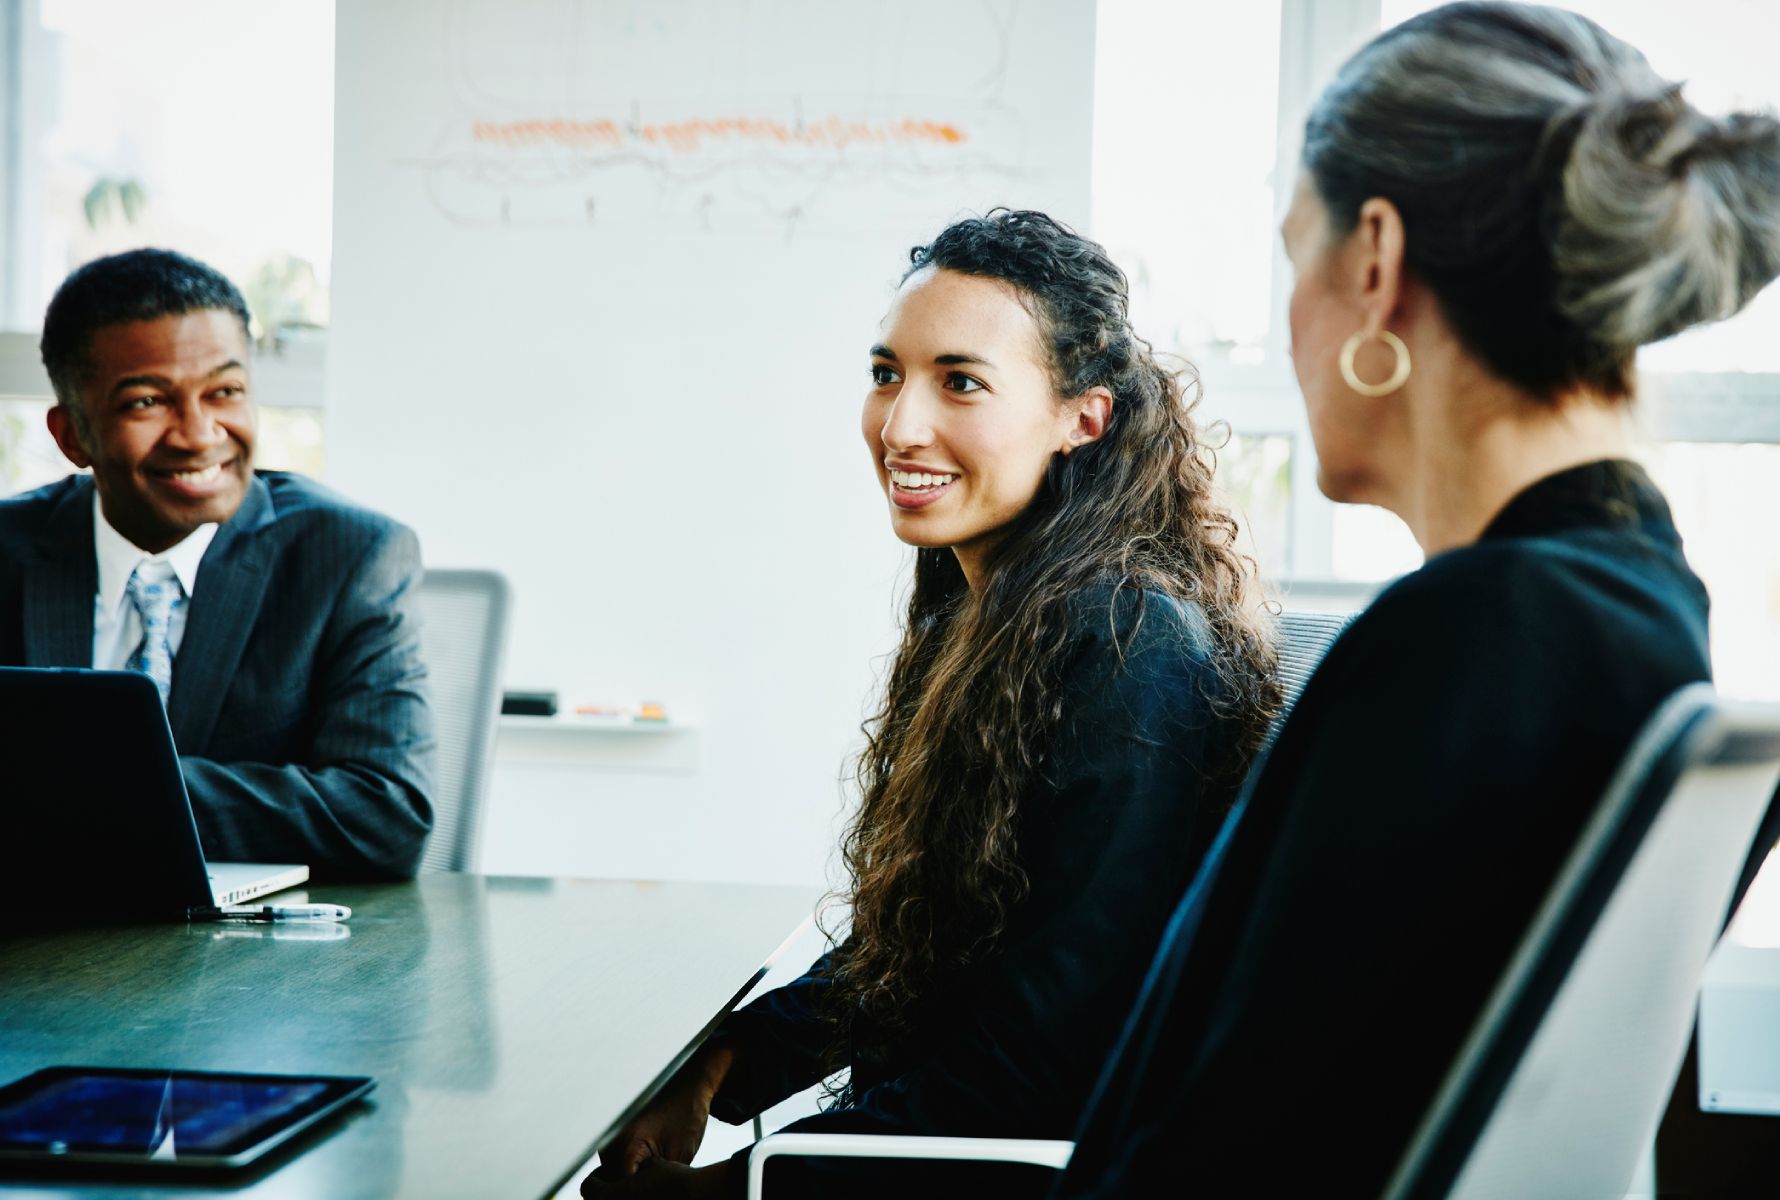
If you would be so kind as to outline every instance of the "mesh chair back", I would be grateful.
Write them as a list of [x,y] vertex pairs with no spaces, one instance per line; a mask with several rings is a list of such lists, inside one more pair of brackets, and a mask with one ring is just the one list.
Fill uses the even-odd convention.
[[1264,747],[1271,745],[1311,676],[1338,636],[1354,618],[1352,614],[1285,610],[1281,613],[1277,626],[1278,673],[1283,693],[1283,704],[1269,731]]
[[502,664],[510,605],[510,587],[499,573],[483,570],[427,570],[420,589],[423,651],[428,665],[432,704],[438,735],[437,774],[434,791],[434,826],[422,860],[422,871],[474,871],[480,839],[483,799],[491,767],[502,688]]
[[1651,718],[1625,758],[1461,1050],[1385,1194],[1391,1200],[1480,1200],[1484,1197],[1624,1196],[1657,1125],[1688,1042],[1700,976],[1723,923],[1737,879],[1780,773],[1780,706],[1733,705],[1716,700],[1708,684],[1677,691]]

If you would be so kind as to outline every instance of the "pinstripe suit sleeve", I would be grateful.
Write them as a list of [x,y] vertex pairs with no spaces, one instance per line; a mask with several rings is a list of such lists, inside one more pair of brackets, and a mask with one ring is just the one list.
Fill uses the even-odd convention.
[[432,824],[431,790],[435,744],[420,647],[417,592],[421,571],[418,541],[410,529],[385,521],[340,581],[317,646],[292,648],[298,653],[313,653],[311,735],[297,762],[218,761],[199,755],[182,756],[182,765],[207,855],[220,861],[307,861],[317,878],[389,879],[413,876]]

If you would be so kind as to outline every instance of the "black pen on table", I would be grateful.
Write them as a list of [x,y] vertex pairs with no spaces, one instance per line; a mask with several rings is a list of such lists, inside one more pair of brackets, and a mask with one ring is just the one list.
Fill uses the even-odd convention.
[[266,922],[291,921],[316,921],[337,922],[349,919],[352,910],[348,906],[329,904],[286,905],[260,905],[200,906],[187,909],[187,917],[189,921],[232,920]]

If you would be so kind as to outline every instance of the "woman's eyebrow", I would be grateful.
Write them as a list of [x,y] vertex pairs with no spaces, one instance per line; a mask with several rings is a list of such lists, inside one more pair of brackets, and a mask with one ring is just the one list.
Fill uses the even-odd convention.
[[894,361],[898,361],[897,356],[887,345],[879,344],[872,347],[870,353],[871,357],[880,357]]
[[993,367],[993,363],[981,357],[965,354],[952,353],[939,355],[933,360],[937,365],[975,365]]

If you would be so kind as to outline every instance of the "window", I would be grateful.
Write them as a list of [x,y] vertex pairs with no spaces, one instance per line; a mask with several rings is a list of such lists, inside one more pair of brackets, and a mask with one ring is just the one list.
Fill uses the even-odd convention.
[[333,8],[316,0],[189,0],[176,11],[122,0],[39,0],[22,4],[24,64],[14,108],[30,127],[21,135],[32,144],[17,189],[19,242],[10,248],[13,303],[3,317],[11,329],[36,330],[49,297],[71,268],[100,255],[136,246],[161,244],[194,255],[223,271],[248,294],[261,324],[324,323],[331,238]]
[[[1159,347],[1197,363],[1206,381],[1201,416],[1228,422],[1234,438],[1219,460],[1223,484],[1273,581],[1315,603],[1359,603],[1381,583],[1420,564],[1421,554],[1401,521],[1379,509],[1331,505],[1315,490],[1315,458],[1285,351],[1284,311],[1290,276],[1277,250],[1276,226],[1305,110],[1340,62],[1377,30],[1434,6],[1439,0],[1273,0],[1244,6],[1178,5],[1162,0],[1101,0],[1098,22],[1092,230],[1132,278],[1134,322]],[[1714,595],[1714,639],[1721,685],[1729,693],[1780,697],[1780,545],[1747,534],[1749,514],[1780,509],[1780,290],[1777,285],[1736,318],[1649,348],[1641,354],[1642,419],[1652,438],[1643,459],[1670,496],[1692,562]],[[1688,82],[1689,98],[1708,111],[1780,106],[1780,82],[1768,63],[1780,16],[1761,0],[1706,0],[1678,7],[1661,0],[1564,0],[1647,52],[1659,73]]]
[[1744,444],[1670,442],[1649,447],[1642,458],[1670,500],[1689,560],[1712,594],[1711,624],[1717,685],[1726,695],[1780,699],[1780,553],[1765,518],[1780,505],[1780,444]]
[[46,302],[69,271],[92,258],[141,245],[169,246],[209,262],[241,286],[255,317],[261,466],[315,473],[322,467],[322,347],[319,331],[327,323],[332,204],[333,6],[329,0],[189,0],[176,10],[119,0],[0,0],[0,61],[19,65],[0,74],[0,130],[6,165],[0,227],[0,495],[58,478],[69,469],[42,425],[50,390],[37,359],[37,332]]
[[1206,369],[1230,363],[1261,364],[1273,311],[1270,283],[1275,235],[1274,171],[1280,25],[1278,0],[1219,6],[1103,0],[1097,29],[1092,206],[1093,231],[1125,269],[1132,280],[1134,324],[1161,347],[1178,350]]

